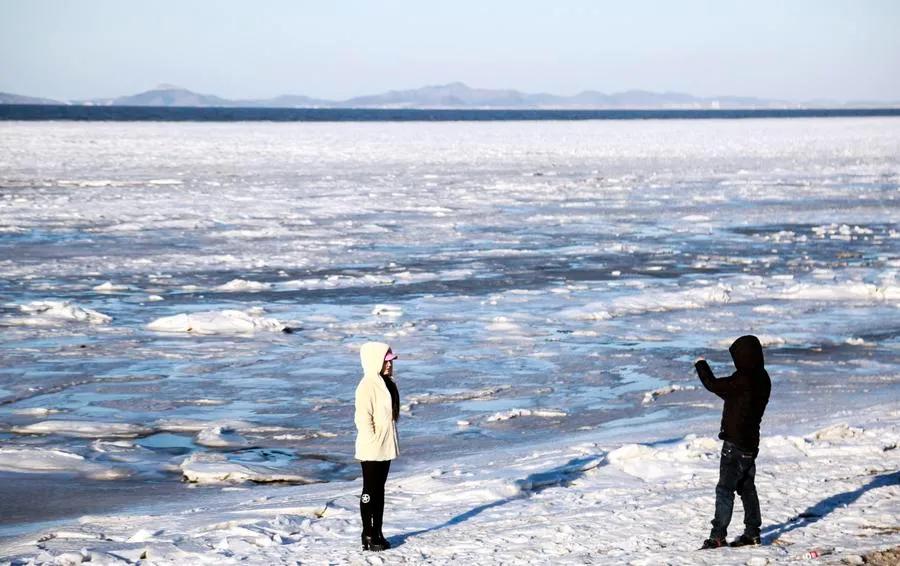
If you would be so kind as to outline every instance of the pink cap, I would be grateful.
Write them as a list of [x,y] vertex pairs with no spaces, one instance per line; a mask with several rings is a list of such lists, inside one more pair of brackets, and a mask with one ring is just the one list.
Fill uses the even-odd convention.
[[390,351],[388,351],[384,357],[384,361],[391,361],[399,357],[394,353]]

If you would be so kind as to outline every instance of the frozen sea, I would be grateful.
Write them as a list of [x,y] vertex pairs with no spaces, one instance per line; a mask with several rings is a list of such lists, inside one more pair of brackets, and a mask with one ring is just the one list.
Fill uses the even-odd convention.
[[650,429],[707,418],[714,436],[720,403],[697,386],[692,359],[704,353],[718,374],[731,373],[727,347],[735,337],[752,332],[762,339],[774,384],[770,414],[808,418],[898,401],[900,379],[900,118],[858,118],[470,123],[120,123],[6,122],[0,129],[0,537],[81,513],[133,507],[153,498],[201,497],[230,484],[337,482],[354,478],[352,400],[360,372],[357,349],[365,340],[387,340],[399,354],[397,377],[404,406],[399,424],[402,455],[392,470],[402,473],[508,448],[545,445],[594,430]]

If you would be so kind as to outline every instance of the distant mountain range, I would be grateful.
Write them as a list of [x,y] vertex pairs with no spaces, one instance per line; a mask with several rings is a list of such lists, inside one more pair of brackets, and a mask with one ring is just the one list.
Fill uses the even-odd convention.
[[49,105],[70,104],[67,102],[62,102],[55,100],[43,98],[26,96],[0,92],[0,104],[8,105],[13,104],[40,104]]
[[299,108],[479,108],[502,109],[710,109],[787,108],[900,107],[900,102],[863,101],[841,102],[830,100],[800,102],[739,96],[697,97],[686,93],[633,90],[609,94],[590,90],[571,96],[564,96],[545,93],[527,93],[510,89],[487,89],[473,88],[459,82],[407,90],[393,90],[385,93],[358,97],[338,101],[312,98],[300,95],[283,95],[268,99],[231,100],[208,94],[200,94],[178,86],[165,84],[137,94],[112,98],[62,101],[4,93],[0,93],[0,104],[45,104],[68,105],[202,107]]

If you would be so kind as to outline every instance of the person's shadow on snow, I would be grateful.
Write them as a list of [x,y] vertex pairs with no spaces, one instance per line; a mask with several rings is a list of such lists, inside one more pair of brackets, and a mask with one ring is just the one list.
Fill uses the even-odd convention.
[[525,499],[550,487],[568,487],[573,482],[583,476],[587,471],[598,468],[607,463],[604,454],[575,458],[560,466],[547,471],[534,473],[513,483],[521,490],[515,495],[475,507],[451,518],[445,522],[436,526],[388,537],[392,547],[398,547],[405,543],[409,538],[462,523],[478,515],[487,510],[518,500]]
[[804,511],[782,523],[774,525],[764,529],[762,539],[763,544],[771,544],[787,533],[799,528],[805,527],[820,520],[838,508],[853,503],[868,491],[882,487],[900,484],[900,472],[892,472],[876,476],[867,484],[855,490],[832,495],[809,507]]

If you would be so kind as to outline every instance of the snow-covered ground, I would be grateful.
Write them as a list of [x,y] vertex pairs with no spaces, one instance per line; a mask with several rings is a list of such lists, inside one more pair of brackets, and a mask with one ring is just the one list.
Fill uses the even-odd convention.
[[[112,515],[90,515],[0,543],[0,554],[14,564],[131,564],[143,559],[148,564],[749,564],[795,563],[812,549],[832,550],[824,561],[853,560],[869,551],[900,546],[900,406],[896,401],[855,414],[832,415],[799,424],[785,415],[772,417],[761,445],[757,481],[763,513],[763,547],[697,551],[708,530],[713,507],[720,443],[709,435],[715,419],[664,425],[602,429],[550,442],[436,463],[430,468],[391,475],[388,481],[385,534],[395,547],[379,555],[359,550],[358,482],[335,482],[313,486],[251,489],[232,487],[198,502],[163,502]],[[734,537],[742,530],[739,498],[731,530]],[[684,429],[703,431],[680,436],[659,435]]]

